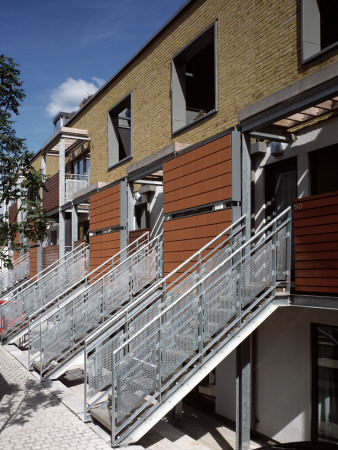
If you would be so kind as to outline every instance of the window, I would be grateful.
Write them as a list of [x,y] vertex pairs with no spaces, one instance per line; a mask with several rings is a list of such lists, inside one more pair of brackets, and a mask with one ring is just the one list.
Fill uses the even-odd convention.
[[135,229],[141,229],[148,228],[148,214],[147,203],[146,203],[139,205],[135,206]]
[[80,176],[77,178],[81,178],[83,176],[88,176],[88,180],[90,177],[90,157],[89,153],[86,153],[86,154],[76,159],[72,162],[72,174],[75,175]]
[[338,439],[338,382],[338,327],[334,326],[314,324],[312,329],[313,333],[313,378],[313,403],[312,407],[313,417],[313,439],[336,442]]
[[216,56],[216,24],[213,24],[179,53],[173,58],[172,69],[172,128],[173,134],[186,126],[193,123],[207,116],[216,111],[217,107]]
[[338,191],[338,179],[337,175],[338,159],[338,144],[336,144],[331,146],[314,151],[310,153],[311,182],[311,195],[317,195],[331,192]]
[[129,95],[111,109],[108,114],[108,169],[123,161],[132,157],[132,123],[131,104],[132,102],[131,95]]
[[302,56],[303,62],[332,49],[338,45],[338,28],[336,23],[338,14],[338,2],[330,0],[302,0]]

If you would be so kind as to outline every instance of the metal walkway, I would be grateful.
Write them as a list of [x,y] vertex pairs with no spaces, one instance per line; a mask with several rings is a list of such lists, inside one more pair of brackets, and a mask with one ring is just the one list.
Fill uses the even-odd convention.
[[248,241],[243,243],[244,229],[243,218],[227,229],[219,236],[179,267],[150,288],[108,322],[103,333],[98,337],[93,336],[85,341],[85,403],[88,414],[110,425],[113,445],[135,443],[166,414],[279,306],[288,304],[288,295],[276,297],[277,287],[283,285],[285,294],[289,294],[290,278],[291,228],[291,210],[287,209]]
[[97,331],[103,324],[109,320],[114,312],[133,300],[135,296],[148,285],[159,279],[162,275],[163,235],[158,236],[149,242],[148,233],[147,238],[143,235],[89,275],[86,285],[79,290],[68,295],[63,301],[57,303],[55,307],[45,313],[41,311],[37,318],[33,317],[28,328],[30,346],[29,357],[29,368],[35,367],[39,372],[42,380],[49,378],[56,379],[79,359],[83,360],[83,341],[89,335]]

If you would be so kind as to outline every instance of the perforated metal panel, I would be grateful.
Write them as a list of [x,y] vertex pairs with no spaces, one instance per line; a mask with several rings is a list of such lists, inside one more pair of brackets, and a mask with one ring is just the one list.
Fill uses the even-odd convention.
[[156,388],[156,354],[156,342],[152,340],[148,343],[147,341],[140,349],[134,351],[121,361],[115,360],[116,376],[116,392],[117,396],[116,409],[116,417],[118,422],[122,421],[130,412],[144,402],[145,398]]

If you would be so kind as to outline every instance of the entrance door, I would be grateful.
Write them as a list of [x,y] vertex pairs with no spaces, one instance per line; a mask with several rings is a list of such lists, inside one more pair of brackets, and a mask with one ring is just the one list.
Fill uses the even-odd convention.
[[313,418],[312,436],[314,440],[320,440],[337,442],[338,438],[338,341],[338,327],[334,326],[313,324],[313,390],[312,413]]
[[266,170],[266,190],[267,212],[267,217],[269,221],[274,218],[289,206],[293,207],[293,202],[297,197],[297,172],[296,157],[289,160],[269,166]]
[[[297,162],[296,158],[291,158],[289,160],[274,164],[266,168],[266,189],[267,217],[268,221],[276,217],[290,205],[293,210],[293,202],[297,197]],[[291,261],[291,280],[294,280],[294,243],[294,236],[292,233],[291,240],[291,246],[292,250]],[[277,273],[278,280],[285,280],[285,272],[278,273]]]

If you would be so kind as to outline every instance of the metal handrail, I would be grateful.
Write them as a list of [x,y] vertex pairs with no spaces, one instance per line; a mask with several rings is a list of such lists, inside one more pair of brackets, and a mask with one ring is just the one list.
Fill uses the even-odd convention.
[[[71,252],[60,258],[46,269],[40,273],[40,276],[36,276],[33,282],[26,284],[24,288],[17,292],[1,306],[1,321],[2,325],[1,340],[5,339],[9,333],[16,333],[16,330],[20,329],[27,320],[29,316],[41,307],[40,303],[44,304],[50,300],[50,296],[54,296],[54,290],[47,294],[48,289],[51,289],[51,280],[48,279],[52,276],[55,278],[59,275],[60,280],[54,279],[55,289],[65,291],[68,282],[74,282],[74,270],[81,272],[75,274],[75,278],[79,279],[85,269],[86,255],[89,246],[86,246],[82,243]],[[73,270],[67,270],[68,265]]]
[[[127,301],[130,301],[135,290],[141,289],[146,284],[152,281],[153,277],[160,277],[159,268],[160,264],[156,264],[155,272],[150,270],[149,276],[139,283],[135,276],[139,266],[145,259],[149,264],[152,258],[159,262],[159,255],[163,235],[158,236],[149,242],[149,234],[146,233],[148,241],[144,242],[144,234],[135,241],[119,252],[119,255],[127,254],[129,249],[129,255],[108,271],[102,271],[101,276],[91,283],[77,294],[65,299],[62,303],[58,304],[56,309],[39,318],[29,329],[31,346],[29,354],[29,362],[31,366],[36,359],[40,359],[40,369],[41,379],[49,367],[49,361],[62,353],[64,359],[76,346],[90,329],[106,321],[108,316],[117,308]],[[104,293],[108,288],[108,293],[120,288],[122,282],[122,290],[116,304],[116,299],[106,299]],[[67,329],[66,333],[69,338],[64,338],[58,347],[58,335],[60,328]],[[52,334],[54,339],[48,340]],[[101,267],[107,264],[103,263]]]
[[26,253],[12,263],[14,267],[12,269],[6,268],[0,274],[0,293],[6,292],[9,289],[13,288],[16,284],[29,275],[30,267],[30,253]]
[[[220,233],[171,272],[159,281],[155,283],[142,294],[120,311],[115,314],[114,317],[98,330],[85,340],[85,377],[87,377],[86,364],[86,354],[106,340],[109,335],[120,329],[126,319],[132,320],[133,312],[139,313],[142,308],[147,309],[149,305],[153,301],[152,296],[161,289],[160,294],[166,291],[166,282],[184,267],[188,266],[187,270],[169,284],[168,288],[173,290],[173,285],[183,278],[188,276],[193,270],[196,265],[201,264],[202,261],[210,259],[213,253],[217,256],[219,250],[227,244],[235,245],[236,236],[240,240],[246,225],[246,217],[243,216]],[[87,399],[88,395],[87,390],[87,378],[85,381],[85,410],[87,410]],[[192,266],[189,264],[196,259],[198,261]],[[97,402],[104,396],[102,395],[97,398]],[[219,243],[214,248],[213,245],[217,242]],[[211,250],[207,253],[205,253],[207,249]],[[92,404],[89,409],[94,405]]]
[[[120,320],[104,337],[106,341],[85,341],[85,356],[90,354],[89,359],[85,357],[85,407],[86,411],[105,398],[108,391],[112,391],[112,445],[119,445],[151,415],[157,411],[179,388],[183,391],[191,376],[211,360],[218,351],[258,315],[275,298],[277,285],[285,283],[287,295],[290,291],[291,209],[288,208],[250,239],[229,254],[224,253],[228,248],[222,248],[213,256],[198,262],[188,284],[184,278],[180,283],[183,292],[173,287],[168,291],[164,282],[162,292],[157,293],[149,303],[144,300],[144,308],[139,302],[137,309],[127,308],[121,313]],[[106,383],[111,372],[110,388],[102,394],[88,407],[86,385],[92,376],[98,377],[98,389],[100,378]],[[97,363],[112,354],[101,368]],[[168,281],[172,273],[165,276]],[[90,397],[96,393],[92,391]]]
[[[146,298],[157,290],[162,288],[163,284],[174,275],[191,262],[197,258],[208,248],[210,247],[221,238],[231,231],[237,227],[240,227],[239,232],[243,231],[247,224],[241,225],[241,224],[246,221],[246,216],[243,216],[220,233],[210,241],[188,258],[182,263],[168,274],[156,283],[151,286],[143,293],[134,300],[133,304],[127,305],[125,309],[117,313],[110,321],[105,324],[105,329],[109,329],[113,324],[116,321],[123,317],[128,309],[134,308],[136,305],[141,304]],[[87,339],[93,341],[96,337],[96,333]],[[101,333],[105,330],[102,327],[97,333]],[[184,276],[187,273],[183,273],[180,278]]]
[[[88,285],[89,281],[93,281],[93,276],[95,273],[98,281],[106,271],[101,269],[109,265],[114,265],[113,260],[120,258],[122,254],[137,243],[137,247],[138,249],[139,242],[147,238],[147,241],[149,241],[149,234],[147,231],[134,241],[117,253],[108,259],[90,272],[59,295],[54,298],[49,302],[43,306],[27,319],[29,319],[30,326],[32,326],[37,316],[40,316],[52,305],[55,305],[61,297],[63,298],[67,296],[71,292],[72,292],[77,285],[82,284]],[[39,317],[39,319],[44,319],[41,317]],[[91,286],[94,284],[92,282]],[[67,301],[67,299],[64,300]]]
[[[39,272],[24,283],[19,286],[17,292],[12,292],[12,297],[16,295],[20,292],[20,294],[24,292],[24,290],[28,288],[32,285],[39,280],[43,278],[50,272],[57,267],[59,267],[63,264],[69,259],[73,257],[73,255],[80,251],[85,244],[81,242],[81,244],[71,251],[67,253],[52,263],[46,268]],[[88,246],[85,247],[88,249]],[[8,299],[8,301],[12,299]]]

